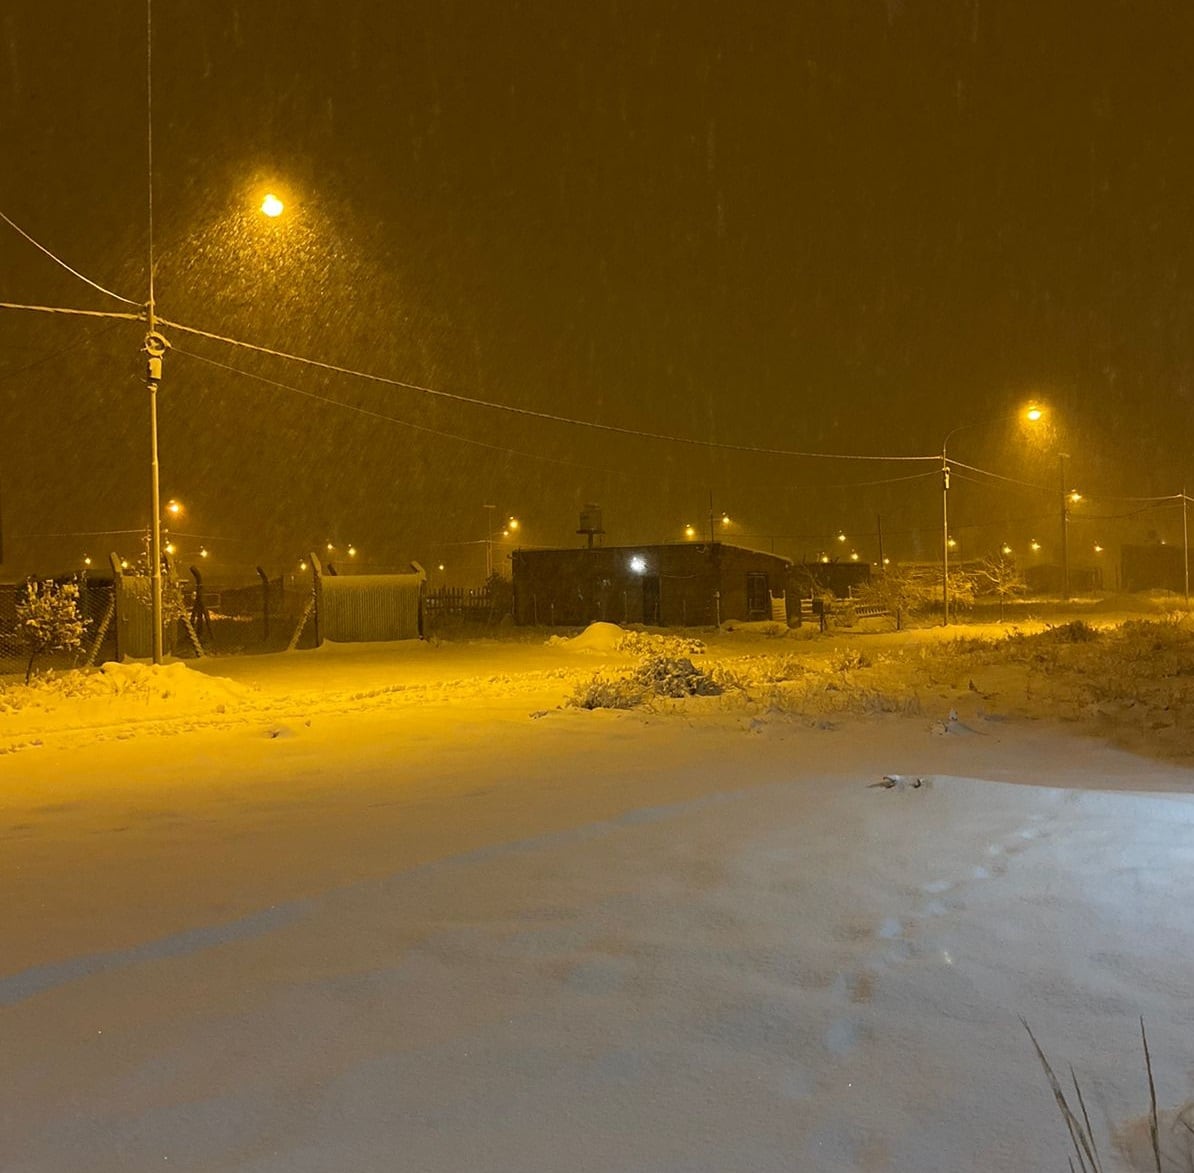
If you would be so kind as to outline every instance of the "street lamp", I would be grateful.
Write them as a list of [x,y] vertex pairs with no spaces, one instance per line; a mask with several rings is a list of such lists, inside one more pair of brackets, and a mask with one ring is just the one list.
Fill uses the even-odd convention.
[[953,436],[963,430],[1002,419],[1021,418],[1035,424],[1044,418],[1044,409],[1033,403],[1025,410],[989,417],[956,427],[947,433],[942,441],[941,460],[942,484],[942,580],[943,626],[949,626],[949,556],[951,545],[948,504],[950,481],[950,470],[948,458],[948,443]]
[[285,203],[277,196],[273,193],[269,192],[264,197],[259,210],[268,217],[275,218],[280,217],[285,209]]

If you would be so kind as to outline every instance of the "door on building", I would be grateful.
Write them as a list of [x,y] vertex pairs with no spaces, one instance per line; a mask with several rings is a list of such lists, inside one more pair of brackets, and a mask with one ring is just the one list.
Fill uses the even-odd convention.
[[748,619],[754,620],[770,618],[770,599],[768,575],[762,572],[749,572],[746,577],[746,595]]
[[660,611],[660,578],[656,576],[645,576],[642,581],[643,593],[643,623],[659,626],[661,622]]

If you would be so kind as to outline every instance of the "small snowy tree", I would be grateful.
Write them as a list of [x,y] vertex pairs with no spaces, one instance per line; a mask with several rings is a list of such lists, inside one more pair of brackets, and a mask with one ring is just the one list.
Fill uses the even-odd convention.
[[902,628],[904,618],[921,610],[931,604],[935,590],[939,590],[939,583],[930,572],[920,567],[889,565],[865,583],[859,585],[855,591],[855,599],[860,604],[868,606],[880,606],[890,611],[895,618],[897,629]]
[[979,589],[986,593],[993,593],[998,597],[1000,623],[1004,618],[1004,608],[1006,601],[1027,590],[1026,583],[1015,562],[1003,555],[997,558],[990,556],[984,559],[977,573]]
[[17,633],[29,649],[30,653],[25,676],[26,685],[30,681],[37,656],[48,651],[78,651],[90,620],[84,619],[79,612],[79,589],[76,583],[70,582],[59,584],[52,580],[30,579],[25,585],[23,597],[16,607]]

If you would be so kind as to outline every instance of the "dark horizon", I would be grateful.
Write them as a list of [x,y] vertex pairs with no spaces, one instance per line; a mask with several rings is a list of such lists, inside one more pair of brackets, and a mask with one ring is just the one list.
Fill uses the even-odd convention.
[[[162,495],[187,501],[189,530],[219,564],[278,570],[317,544],[355,542],[364,562],[460,566],[460,580],[477,578],[490,506],[521,518],[528,545],[573,544],[581,507],[601,504],[611,544],[670,540],[726,511],[742,541],[800,559],[843,532],[868,561],[879,516],[890,556],[931,560],[940,554],[939,472],[924,464],[802,460],[701,445],[931,458],[951,431],[950,455],[1012,479],[980,486],[961,469],[950,500],[958,532],[975,547],[1057,539],[1060,459],[1091,502],[1075,543],[1180,538],[1180,513],[1129,500],[1183,491],[1194,353],[1191,311],[1193,162],[1186,147],[1194,102],[1184,75],[1194,44],[1194,11],[1183,5],[1007,3],[692,4],[486,5],[188,3],[153,7],[153,237],[157,311],[181,324],[459,397],[455,399],[304,367],[174,331],[159,399]],[[11,165],[0,185],[0,211],[88,278],[137,302],[148,297],[148,205],[145,10],[69,3],[0,14],[5,53],[0,139]],[[8,424],[0,461],[5,577],[67,570],[84,554],[107,558],[101,535],[147,524],[149,467],[141,324],[0,310],[0,404]],[[78,281],[0,223],[0,301],[127,310]],[[1045,442],[1028,444],[1007,417],[1034,398],[1051,409]],[[290,207],[275,224],[254,213],[261,192],[276,186]]]

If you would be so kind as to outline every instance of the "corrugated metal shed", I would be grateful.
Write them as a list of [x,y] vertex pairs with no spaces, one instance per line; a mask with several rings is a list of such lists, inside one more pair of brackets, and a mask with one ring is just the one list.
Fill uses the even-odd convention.
[[326,574],[313,554],[316,578],[319,637],[321,641],[348,642],[389,641],[420,638],[422,623],[421,606],[426,574],[416,563],[410,574],[364,575],[339,576]]

